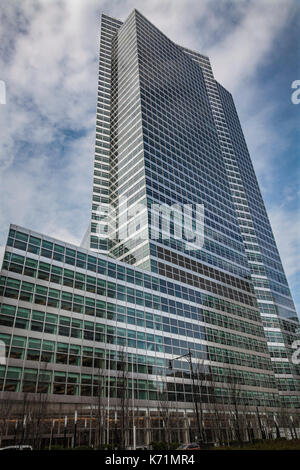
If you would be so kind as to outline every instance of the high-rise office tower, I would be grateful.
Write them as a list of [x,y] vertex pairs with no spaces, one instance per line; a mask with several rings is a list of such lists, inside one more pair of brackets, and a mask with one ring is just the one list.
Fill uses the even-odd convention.
[[[1,339],[7,343],[8,363],[0,367],[2,388],[8,397],[17,397],[16,392],[29,393],[46,392],[51,404],[83,406],[84,414],[92,403],[104,406],[105,442],[115,440],[115,429],[128,431],[126,442],[133,442],[136,426],[141,443],[167,438],[165,433],[172,432],[171,439],[181,441],[194,437],[212,440],[229,438],[246,439],[252,429],[257,436],[276,429],[276,425],[290,429],[290,412],[296,424],[300,396],[299,366],[291,361],[293,341],[298,338],[299,324],[231,95],[215,80],[207,57],[181,47],[170,40],[135,9],[124,23],[103,14],[101,30],[92,213],[90,225],[81,247],[75,247],[16,226],[11,226],[1,277]],[[164,418],[172,412],[173,422]]]
[[[239,121],[232,97],[214,78],[208,57],[176,45],[137,12],[133,12],[124,25],[118,21],[104,17],[102,22],[100,52],[95,169],[90,247],[109,252],[111,256],[174,278],[187,277],[187,272],[180,274],[178,267],[190,267],[191,271],[202,272],[197,260],[221,269],[215,276],[224,276],[224,272],[236,274],[243,279],[252,279],[279,387],[288,403],[290,393],[299,388],[298,369],[290,365],[288,358],[292,355],[291,345],[295,338],[293,334],[298,328],[298,319]],[[151,239],[151,207],[152,203],[167,204],[205,204],[205,242],[201,251],[190,252],[185,257],[184,243],[174,239]],[[109,216],[96,223],[109,203],[122,221],[122,197],[127,201],[132,214],[126,220],[130,230],[118,239],[114,231],[110,240]],[[93,235],[93,231],[102,232],[106,238]],[[135,204],[138,208],[139,216],[135,216]],[[105,164],[105,172],[97,169]],[[112,224],[114,230],[119,224]]]

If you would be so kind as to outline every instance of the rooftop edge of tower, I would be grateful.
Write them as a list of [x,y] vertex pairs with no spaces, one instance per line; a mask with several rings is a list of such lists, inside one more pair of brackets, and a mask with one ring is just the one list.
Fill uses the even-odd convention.
[[[122,25],[126,22],[126,21],[133,13],[140,16],[152,25],[154,28],[159,29],[147,18],[137,9],[135,7],[128,16],[125,21],[122,21],[114,17],[108,15],[104,13],[101,13],[101,19],[104,18],[116,23],[121,26]],[[189,48],[186,47],[176,43],[173,41],[160,30],[158,30],[177,46],[181,48],[182,50],[186,50],[187,52],[194,53],[199,55],[210,63],[210,60],[208,56],[197,51],[193,49]]]
[[104,18],[105,18],[109,20],[119,24],[120,25],[124,24],[122,23],[124,22],[118,19],[105,14],[106,13],[101,13],[101,21],[103,17]]

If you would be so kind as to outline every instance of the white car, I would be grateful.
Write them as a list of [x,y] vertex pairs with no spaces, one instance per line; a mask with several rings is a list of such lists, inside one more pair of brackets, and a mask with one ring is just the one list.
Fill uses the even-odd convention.
[[28,445],[23,445],[17,446],[19,445],[15,445],[13,446],[9,446],[1,448],[0,447],[0,451],[9,451],[26,450],[33,450],[32,446]]

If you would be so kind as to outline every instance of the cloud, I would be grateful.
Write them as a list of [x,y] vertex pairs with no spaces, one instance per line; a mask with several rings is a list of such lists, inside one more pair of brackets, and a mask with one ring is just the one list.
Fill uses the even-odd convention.
[[[294,276],[298,271],[300,264],[300,210],[292,211],[288,210],[284,203],[281,207],[274,207],[269,210],[268,213],[282,261],[287,276]],[[295,211],[297,216],[295,221]]]
[[5,246],[0,246],[0,270],[2,266],[3,259],[5,248]]
[[[0,222],[5,231],[9,222],[32,227],[50,234],[61,233],[70,240],[78,241],[88,223],[88,199],[91,193],[93,146],[95,130],[95,119],[97,76],[97,23],[100,19],[80,2],[39,2],[26,0],[21,3],[12,1],[0,13],[6,19],[7,31],[1,37],[0,69],[5,71],[4,78],[7,85],[7,104],[1,108],[0,123],[1,135],[0,170],[1,184],[0,189],[1,207]],[[73,139],[67,138],[71,130]],[[62,227],[69,228],[62,232]]]
[[212,58],[215,74],[222,82],[222,84],[234,93],[240,92],[244,93],[251,79],[253,79],[258,68],[265,60],[277,36],[285,25],[288,18],[295,13],[295,2],[291,0],[283,1],[284,0],[267,1],[256,0],[248,2],[235,2],[235,8],[240,8],[242,12],[240,20],[237,24],[233,24],[231,30],[223,39],[221,43],[214,44],[209,51],[209,56]]
[[299,312],[300,302],[299,290],[300,284],[299,270],[300,262],[300,212],[299,208],[293,211],[288,210],[288,204],[283,204],[279,207],[274,207],[269,209],[268,213],[275,238],[285,272],[289,280],[289,284],[292,292],[297,311]]

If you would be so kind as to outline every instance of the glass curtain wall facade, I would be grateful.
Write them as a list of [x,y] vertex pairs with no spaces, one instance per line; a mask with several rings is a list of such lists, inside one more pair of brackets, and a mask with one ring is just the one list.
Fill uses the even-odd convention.
[[[140,219],[134,218],[126,241],[115,243],[110,255],[127,262],[158,273],[188,282],[195,278],[195,272],[250,292],[254,290],[261,315],[279,389],[283,400],[288,403],[300,388],[299,366],[290,363],[293,342],[299,338],[299,322],[264,205],[232,97],[214,78],[209,60],[206,56],[179,46],[171,41],[135,10],[123,26],[120,22],[113,38],[112,59],[116,65],[111,68],[114,78],[112,86],[111,114],[115,116],[120,112],[120,123],[114,129],[115,143],[111,157],[113,168],[110,202],[117,206],[119,197],[129,198],[129,208],[139,203]],[[184,255],[184,242],[172,239],[151,240],[151,208],[152,203],[169,204],[205,203],[205,240],[202,250]],[[97,237],[91,236],[91,247],[95,249]],[[104,28],[111,27],[109,18],[104,18]],[[216,293],[225,286],[213,284]],[[205,282],[202,278],[194,283],[204,286]],[[118,100],[113,100],[113,93],[118,94]],[[145,212],[147,206],[148,218]]]
[[[97,407],[101,403],[105,410],[105,430],[112,420],[119,420],[120,406],[124,406],[127,411],[127,427],[132,434],[134,421],[141,434],[139,438],[141,444],[165,438],[163,416],[167,409],[175,415],[172,427],[176,435],[175,440],[188,440],[198,435],[194,406],[196,399],[201,413],[201,427],[211,439],[217,413],[225,433],[228,415],[232,416],[235,405],[239,407],[242,413],[249,412],[248,420],[253,420],[253,428],[257,427],[256,406],[271,413],[280,408],[279,396],[260,316],[257,308],[215,295],[182,282],[172,280],[165,277],[62,242],[17,226],[11,225],[0,280],[0,340],[6,343],[7,363],[0,365],[0,381],[3,400],[21,400],[47,395],[42,404],[52,406],[56,413],[72,406],[81,407],[89,419],[90,406]],[[193,364],[193,376],[186,358],[174,359],[191,351]],[[116,437],[112,428],[106,442],[113,442]],[[155,414],[150,426],[151,413]]]
[[[134,9],[125,23],[102,14],[100,48],[95,157],[91,224],[80,248],[14,225],[10,229],[1,273],[0,294],[1,339],[6,345],[7,361],[0,366],[0,382],[4,397],[20,399],[25,396],[44,394],[53,406],[103,406],[104,442],[113,442],[116,428],[131,430],[126,444],[133,441],[133,427],[138,428],[140,443],[166,439],[166,412],[174,417],[175,440],[186,441],[200,435],[207,440],[225,439],[246,437],[253,428],[257,437],[263,435],[260,413],[264,414],[264,427],[274,428],[273,415],[299,407],[299,367],[291,363],[291,343],[296,337],[299,324],[231,95],[215,81],[207,57],[176,45]],[[183,223],[171,215],[170,237],[153,238],[153,205],[204,204],[204,243],[201,249],[189,250],[186,241],[175,236],[176,229]]]
[[293,353],[292,343],[299,338],[299,322],[275,241],[243,134],[231,94],[214,79],[211,67],[208,58],[195,52],[184,49],[187,54],[202,67],[207,89],[223,155],[229,183],[251,272],[251,276],[262,319],[278,387],[284,407],[294,399],[296,404],[299,399],[300,385],[300,365],[292,364],[289,360]]

